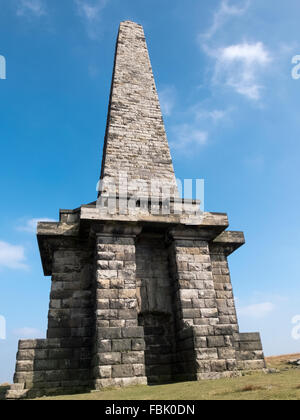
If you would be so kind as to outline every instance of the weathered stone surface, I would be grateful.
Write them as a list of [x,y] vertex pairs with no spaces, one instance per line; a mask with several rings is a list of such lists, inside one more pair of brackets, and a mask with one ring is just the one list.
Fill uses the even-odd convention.
[[212,348],[217,347],[224,347],[225,345],[225,341],[223,336],[216,336],[214,337],[208,337],[207,339],[208,343],[208,347]]
[[[178,195],[173,168],[154,80],[144,35],[143,29],[140,25],[130,22],[122,22],[120,27],[117,46],[110,104],[109,124],[106,133],[102,167],[103,191],[113,178],[119,179],[120,171],[126,171],[128,176],[128,183],[129,195],[140,191],[142,196],[148,196],[151,178],[163,180],[164,186],[169,188],[173,194]],[[121,144],[123,153],[119,152]]]
[[129,339],[122,339],[120,340],[113,340],[112,343],[112,350],[113,352],[130,351],[131,349],[131,340]]

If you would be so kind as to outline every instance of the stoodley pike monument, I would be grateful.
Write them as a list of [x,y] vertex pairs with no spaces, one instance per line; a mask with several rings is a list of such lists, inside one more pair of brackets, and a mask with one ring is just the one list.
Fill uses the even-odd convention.
[[212,379],[237,375],[244,370],[264,369],[265,365],[259,333],[243,334],[239,331],[227,257],[244,243],[243,233],[229,231],[227,214],[201,212],[198,201],[182,199],[178,191],[158,98],[143,30],[140,25],[127,21],[121,23],[117,41],[101,173],[98,200],[75,210],[61,210],[59,223],[39,223],[37,236],[45,276],[52,276],[47,339],[20,340],[14,382],[7,394],[8,398],[86,391],[108,387],[190,380]]

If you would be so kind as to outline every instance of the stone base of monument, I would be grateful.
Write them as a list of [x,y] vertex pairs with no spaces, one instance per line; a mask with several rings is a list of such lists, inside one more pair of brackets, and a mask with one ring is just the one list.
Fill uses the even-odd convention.
[[206,213],[202,215],[201,225],[195,226],[175,223],[172,217],[161,223],[159,214],[146,220],[137,215],[137,220],[124,222],[115,215],[109,220],[99,220],[96,216],[96,206],[88,205],[74,211],[61,211],[59,223],[39,223],[38,228],[38,238],[45,274],[52,276],[47,340],[20,340],[14,384],[7,394],[7,398],[31,398],[46,395],[79,393],[111,387],[167,383],[177,381],[207,380],[239,375],[241,371],[264,369],[265,363],[259,334],[243,334],[239,332],[227,259],[230,254],[244,243],[243,233],[226,231],[228,224],[226,215]]
[[[118,352],[107,352],[102,354],[106,363],[95,370],[77,368],[78,364],[73,362],[71,354],[76,355],[78,348],[65,347],[64,341],[54,340],[22,340],[19,344],[16,372],[14,379],[15,382],[7,392],[6,399],[36,398],[45,396],[84,393],[105,388],[165,383],[180,381],[190,381],[209,380],[239,376],[247,371],[261,370],[266,368],[259,335],[254,333],[249,334],[219,335],[209,336],[209,341],[214,340],[214,346],[218,343],[221,347],[204,347],[205,339],[201,338],[206,331],[201,327],[197,328],[183,330],[179,343],[180,353],[173,354],[173,363],[152,365],[150,370],[153,375],[148,378],[144,376],[149,367],[145,362],[144,356],[140,350],[135,354],[126,352],[124,348]],[[235,340],[233,346],[224,347],[223,337]],[[117,364],[124,356],[132,362],[139,361],[140,363]],[[90,360],[83,357],[81,365],[90,366]],[[228,327],[224,326],[226,334],[230,333]],[[112,340],[119,346],[120,340],[116,341]],[[202,347],[197,347],[200,339]],[[132,357],[141,358],[133,361]],[[221,330],[214,329],[219,334]],[[222,360],[218,357],[222,353]],[[100,379],[94,379],[97,375]],[[208,333],[212,334],[212,330]]]

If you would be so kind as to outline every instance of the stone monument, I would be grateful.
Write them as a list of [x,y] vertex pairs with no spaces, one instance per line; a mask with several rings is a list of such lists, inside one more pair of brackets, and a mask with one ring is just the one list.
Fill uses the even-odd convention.
[[99,188],[99,196],[97,201],[74,210],[61,210],[59,223],[39,223],[37,237],[45,276],[51,276],[51,288],[47,339],[20,340],[14,382],[7,394],[7,398],[20,398],[65,393],[83,392],[108,387],[220,378],[239,375],[242,371],[264,369],[265,363],[259,333],[241,334],[239,329],[227,258],[244,243],[243,233],[229,231],[227,214],[194,212],[200,206],[196,200],[183,200],[179,195],[143,29],[140,25],[128,21],[121,23],[117,41]]

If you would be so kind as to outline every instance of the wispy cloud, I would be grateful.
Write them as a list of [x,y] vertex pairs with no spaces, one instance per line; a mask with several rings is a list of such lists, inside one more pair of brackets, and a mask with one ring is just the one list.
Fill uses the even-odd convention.
[[13,334],[18,337],[24,339],[42,338],[46,335],[44,333],[39,330],[35,328],[26,327],[22,327],[24,328],[17,329],[13,331]]
[[87,30],[88,36],[93,40],[97,40],[101,34],[101,30],[99,24],[101,20],[102,16],[102,12],[109,0],[74,0],[76,5],[78,14],[83,20]]
[[204,33],[199,36],[205,39],[209,39],[213,37],[216,33],[225,23],[229,18],[236,16],[240,16],[244,14],[248,9],[250,4],[250,0],[243,1],[238,4],[232,2],[228,0],[222,0],[220,6],[216,12],[214,13],[213,22],[209,29]]
[[47,218],[33,218],[21,222],[16,228],[16,230],[23,232],[31,233],[35,234],[37,230],[37,223],[40,222],[54,222],[55,220]]
[[244,16],[249,8],[251,1],[247,0],[236,2],[225,0],[221,0],[220,6],[214,14],[213,23],[206,33],[198,35],[198,41],[202,49],[208,56],[214,60],[214,67],[212,79],[212,85],[224,86],[245,97],[253,101],[260,101],[264,87],[263,78],[265,69],[267,69],[272,59],[271,55],[264,43],[260,41],[256,42],[242,42],[224,46],[220,46],[220,37],[217,38],[219,45],[216,42],[216,34],[231,18]]
[[196,149],[203,146],[207,143],[208,139],[208,133],[200,129],[192,124],[181,124],[173,127],[173,131],[174,135],[173,134],[174,141],[170,142],[170,146],[174,149],[182,152],[188,154],[195,152],[195,148]]
[[264,88],[261,81],[263,72],[268,66],[272,60],[270,52],[262,42],[250,43],[242,43],[214,49],[205,48],[206,53],[215,59],[215,66],[213,80],[213,84],[222,85],[232,89],[239,94],[256,101],[261,98],[261,92]]
[[171,86],[166,86],[159,90],[159,98],[162,111],[162,113],[166,116],[170,116],[175,106],[176,100],[176,91],[175,87]]
[[46,15],[46,5],[44,1],[45,0],[18,0],[17,7],[17,12],[16,12],[18,16],[31,15],[39,17],[45,15]]
[[200,121],[207,120],[214,122],[212,123],[217,123],[225,119],[230,115],[231,109],[214,109],[210,110],[205,108],[203,104],[197,104],[192,107],[191,108],[191,112],[195,117],[196,121]]
[[275,307],[274,303],[269,302],[265,302],[263,303],[250,305],[248,306],[238,308],[238,314],[241,316],[252,318],[263,318],[267,316],[274,311]]
[[0,241],[0,268],[3,267],[11,269],[27,269],[28,267],[26,264],[25,250],[23,246],[9,244],[9,243],[2,241]]

